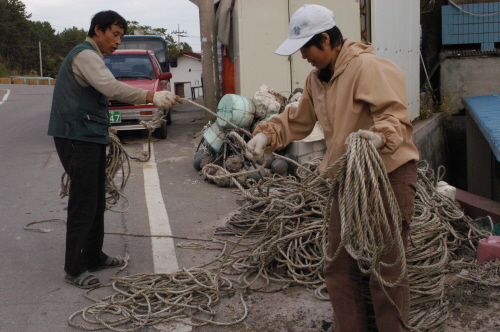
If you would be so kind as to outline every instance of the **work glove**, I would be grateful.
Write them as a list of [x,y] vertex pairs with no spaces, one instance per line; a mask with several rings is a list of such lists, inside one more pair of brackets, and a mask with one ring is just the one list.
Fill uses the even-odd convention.
[[164,109],[168,109],[178,102],[182,104],[182,98],[169,91],[157,91],[154,93],[153,100],[153,104],[159,107]]
[[248,159],[254,161],[258,160],[262,158],[264,154],[264,150],[268,143],[268,139],[266,135],[262,133],[259,133],[253,137],[247,144],[247,146],[245,154]]
[[371,131],[361,129],[359,130],[358,131],[358,135],[363,138],[371,141],[374,147],[377,149],[383,146],[384,144],[384,138],[379,134],[375,133]]

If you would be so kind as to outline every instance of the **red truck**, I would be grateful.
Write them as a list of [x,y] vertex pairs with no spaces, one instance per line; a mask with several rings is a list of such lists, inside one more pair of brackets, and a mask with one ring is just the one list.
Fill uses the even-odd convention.
[[[110,55],[105,55],[104,61],[117,80],[133,86],[152,91],[171,91],[170,84],[170,80],[173,75],[169,72],[164,72],[154,52],[150,50],[134,49],[119,49]],[[171,109],[161,109],[152,104],[136,105],[123,103],[113,99],[110,99],[109,111],[112,128],[118,130],[144,130],[145,128],[140,121],[147,121],[152,119],[155,112],[162,112],[166,120],[162,125],[153,132],[154,136],[160,139],[165,139],[167,136],[167,127],[171,122]]]

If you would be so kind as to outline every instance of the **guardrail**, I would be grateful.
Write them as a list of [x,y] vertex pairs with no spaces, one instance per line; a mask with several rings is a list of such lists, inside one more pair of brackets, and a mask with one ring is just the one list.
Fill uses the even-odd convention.
[[55,85],[56,81],[57,80],[49,77],[39,77],[17,76],[12,76],[10,77],[1,77],[0,80],[0,84],[18,84],[39,85]]

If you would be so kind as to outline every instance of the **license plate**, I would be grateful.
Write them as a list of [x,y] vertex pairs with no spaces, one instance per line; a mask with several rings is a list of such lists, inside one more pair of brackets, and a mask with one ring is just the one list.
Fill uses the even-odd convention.
[[121,113],[120,111],[112,110],[114,111],[109,111],[110,121],[110,123],[121,123]]

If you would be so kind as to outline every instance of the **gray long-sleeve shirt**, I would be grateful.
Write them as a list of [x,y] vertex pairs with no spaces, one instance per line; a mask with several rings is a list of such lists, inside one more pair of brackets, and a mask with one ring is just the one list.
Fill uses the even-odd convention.
[[104,57],[97,45],[89,36],[85,39],[92,44],[94,50],[84,50],[78,53],[73,59],[72,68],[78,83],[83,87],[92,86],[97,90],[106,96],[120,101],[132,104],[145,104],[148,91],[140,88],[133,87],[117,80],[103,62]]

